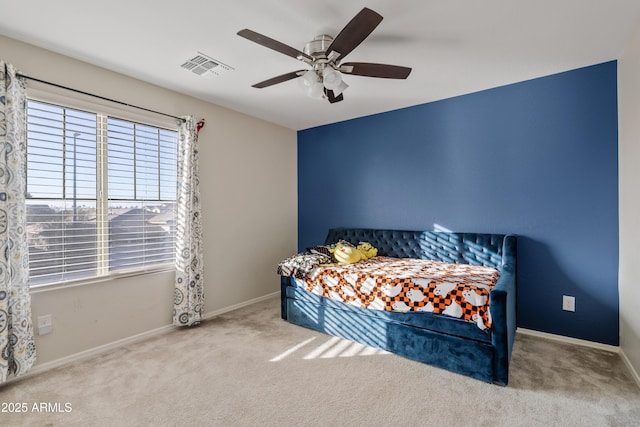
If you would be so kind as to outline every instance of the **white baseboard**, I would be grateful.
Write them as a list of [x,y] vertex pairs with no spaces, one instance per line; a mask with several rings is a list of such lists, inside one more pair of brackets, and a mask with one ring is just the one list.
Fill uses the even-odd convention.
[[37,364],[27,373],[16,378],[11,378],[6,381],[5,384],[27,378],[47,371],[56,368],[69,364],[78,362],[107,352],[129,344],[138,342],[160,335],[170,332],[174,329],[174,325],[168,325],[109,343],[95,347],[67,356],[48,362],[41,364]]
[[620,353],[620,348],[617,346],[610,345],[569,337],[522,328],[517,328],[515,332],[527,335],[534,336],[551,340],[583,346],[607,351],[616,353]]
[[220,315],[237,309],[241,308],[264,301],[281,295],[279,291],[273,293],[237,304],[207,313],[203,315],[203,319],[206,320]]
[[[94,356],[102,354],[126,345],[138,342],[167,333],[175,329],[175,325],[166,325],[159,328],[145,332],[86,350],[48,362],[41,364],[36,364],[29,372],[18,377],[9,378],[4,384],[6,384],[17,381],[72,363],[76,363]],[[203,315],[203,321],[225,313],[276,297],[280,295],[280,291],[217,310]]]
[[622,349],[620,349],[620,354],[625,364],[629,370],[632,376],[636,382],[639,388],[640,386],[640,376]]

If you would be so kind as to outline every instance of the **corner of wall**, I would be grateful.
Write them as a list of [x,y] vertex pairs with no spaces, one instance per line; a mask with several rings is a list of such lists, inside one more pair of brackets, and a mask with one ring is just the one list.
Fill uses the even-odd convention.
[[639,259],[637,253],[637,242],[640,238],[640,226],[636,219],[640,214],[640,198],[637,192],[637,186],[640,181],[640,171],[637,166],[640,161],[640,148],[637,143],[640,138],[640,124],[637,119],[640,114],[640,66],[640,23],[624,48],[618,64],[619,148],[619,255],[620,344],[623,359],[640,385],[640,318],[636,315],[637,303],[640,299],[640,283],[638,279],[636,266]]

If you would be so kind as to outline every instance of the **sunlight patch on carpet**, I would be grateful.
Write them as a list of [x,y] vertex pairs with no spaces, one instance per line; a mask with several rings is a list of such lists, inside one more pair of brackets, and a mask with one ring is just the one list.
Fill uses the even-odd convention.
[[[381,355],[387,355],[392,353],[371,347],[358,343],[336,337],[331,337],[326,342],[322,343],[301,358],[305,360],[312,360],[320,358],[325,359],[330,358]],[[314,341],[316,336],[299,343],[287,350],[271,359],[270,362],[277,362],[286,358]]]
[[300,343],[294,346],[277,356],[271,359],[270,358],[270,362],[276,362],[282,360],[299,349],[305,346],[314,340],[315,340],[315,337],[313,337]]

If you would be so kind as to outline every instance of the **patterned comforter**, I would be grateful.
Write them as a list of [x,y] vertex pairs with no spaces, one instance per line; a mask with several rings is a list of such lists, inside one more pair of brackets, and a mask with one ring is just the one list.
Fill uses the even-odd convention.
[[489,309],[489,292],[499,278],[499,271],[494,268],[464,264],[455,264],[429,260],[385,257],[380,256],[343,266],[332,264],[317,265],[307,273],[304,279],[296,278],[296,283],[312,293],[367,309],[407,312],[428,312],[452,316],[476,323],[479,328],[483,330],[491,327],[491,315]]

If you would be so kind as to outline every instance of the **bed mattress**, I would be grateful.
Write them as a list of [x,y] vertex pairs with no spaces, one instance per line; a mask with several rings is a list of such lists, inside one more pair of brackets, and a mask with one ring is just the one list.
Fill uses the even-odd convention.
[[401,312],[423,312],[451,316],[475,323],[482,331],[491,327],[490,292],[497,281],[500,273],[496,268],[418,259],[379,256],[350,265],[322,264],[308,272],[304,279],[296,278],[295,284],[314,294],[357,307],[375,310]]

